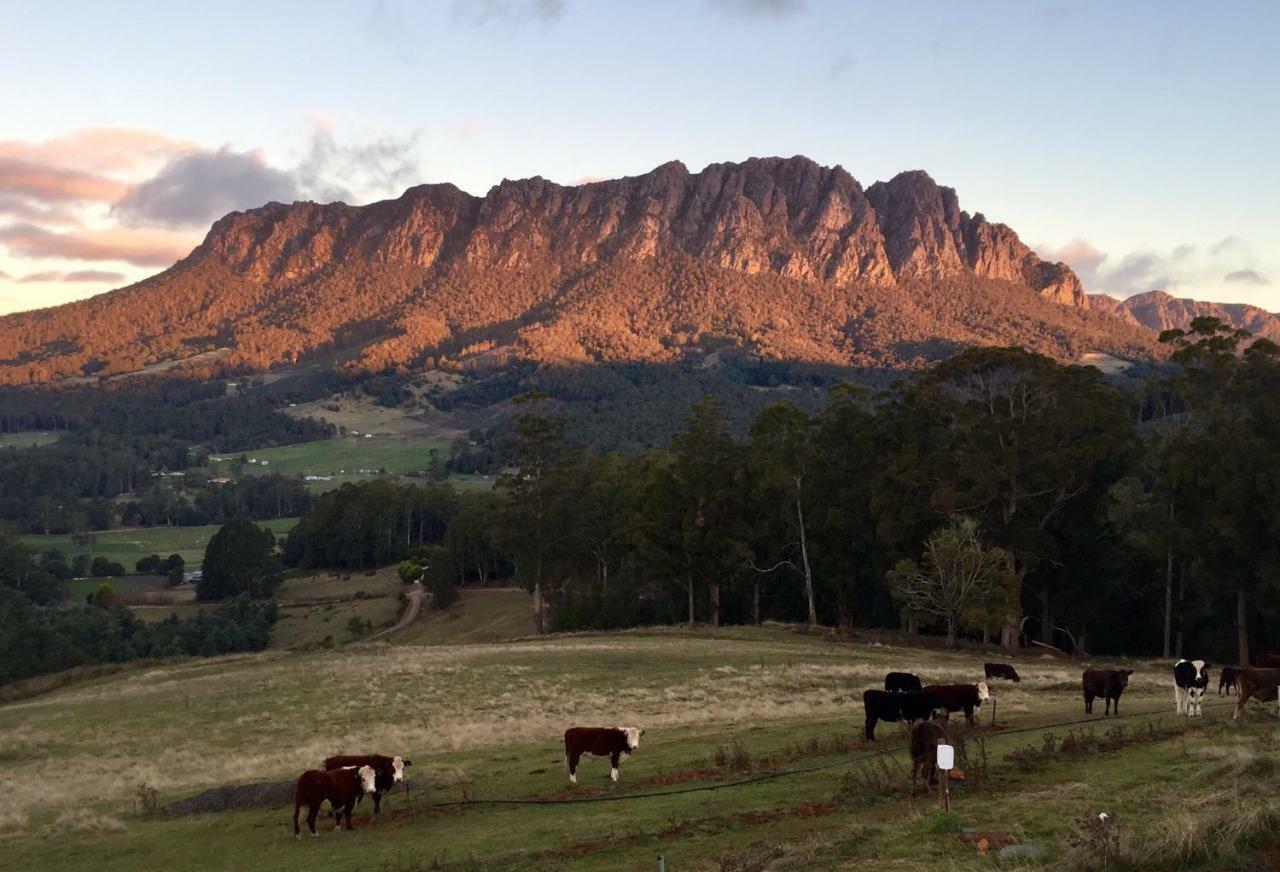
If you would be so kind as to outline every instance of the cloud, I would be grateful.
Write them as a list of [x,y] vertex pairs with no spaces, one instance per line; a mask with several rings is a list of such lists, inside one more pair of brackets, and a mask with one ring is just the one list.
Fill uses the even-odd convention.
[[111,271],[89,269],[68,272],[54,271],[46,271],[27,274],[15,280],[20,284],[31,283],[66,282],[76,283],[87,282],[119,282],[126,277],[123,273]]
[[1203,249],[1185,242],[1166,251],[1140,250],[1127,253],[1117,259],[1082,239],[1075,239],[1060,247],[1038,246],[1037,251],[1046,259],[1063,261],[1073,269],[1087,290],[1106,292],[1121,297],[1153,289],[1200,288],[1211,287],[1221,282],[1243,285],[1268,285],[1268,278],[1254,267],[1256,260],[1250,243],[1238,236],[1228,236]]
[[162,231],[118,229],[64,233],[58,233],[30,224],[15,224],[0,228],[0,241],[14,256],[30,258],[55,258],[90,261],[121,261],[142,267],[167,267],[190,252],[194,242],[189,234],[180,234]]
[[120,127],[81,128],[61,136],[37,142],[14,140],[0,140],[0,158],[11,158],[44,165],[78,169],[89,172],[108,172],[128,170],[166,160],[176,154],[195,149],[197,145],[191,141],[174,139],[150,130]]
[[0,194],[0,216],[6,216],[33,223],[78,226],[82,226],[82,220],[69,210],[59,207],[46,207],[15,195]]
[[112,213],[128,226],[201,227],[229,212],[257,206],[272,200],[288,202],[301,198],[301,191],[296,181],[289,173],[269,167],[258,152],[240,152],[224,147],[216,151],[200,151],[175,158],[151,178],[135,186],[113,208]]
[[1255,285],[1270,285],[1269,279],[1254,269],[1241,269],[1230,272],[1223,277],[1223,281],[1229,283],[1239,283]]
[[856,67],[856,61],[852,56],[847,53],[842,53],[835,58],[828,67],[828,77],[834,80],[838,80],[843,78]]
[[807,6],[807,0],[708,0],[708,5],[712,8],[724,13],[743,16],[783,18],[804,12]]
[[566,0],[453,0],[452,9],[453,20],[479,27],[493,24],[520,25],[535,22],[552,25],[561,18],[566,7]]
[[48,165],[12,157],[0,157],[0,193],[13,194],[44,201],[86,201],[115,202],[127,193],[128,185],[121,181],[94,173]]
[[368,25],[375,37],[391,49],[400,63],[407,66],[414,59],[416,42],[400,7],[389,0],[376,0],[370,10],[367,20]]
[[316,127],[308,151],[299,165],[289,170],[270,166],[259,152],[239,152],[226,146],[215,151],[199,151],[176,157],[151,178],[133,187],[111,212],[125,225],[133,227],[201,228],[229,212],[258,207],[269,201],[291,202],[301,200],[353,202],[368,197],[379,197],[398,193],[418,179],[419,169],[415,157],[416,135],[403,140],[390,138],[359,145],[340,145],[327,128]]

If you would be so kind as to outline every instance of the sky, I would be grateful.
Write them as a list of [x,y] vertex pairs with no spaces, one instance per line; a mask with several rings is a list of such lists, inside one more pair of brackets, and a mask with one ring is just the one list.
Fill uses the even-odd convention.
[[1280,2],[1255,2],[885,2],[853,0],[355,0],[351,2],[71,3],[0,0],[0,264],[0,313],[48,306],[117,288],[158,272],[189,252],[220,215],[273,200],[372,202],[423,182],[449,182],[478,195],[500,181],[537,175],[565,184],[642,173],[676,158],[695,171],[710,163],[798,153],[846,169],[865,186],[914,168],[957,190],[962,208],[1008,224],[1044,256],[1071,264],[1089,290],[1124,296],[1157,288],[1179,295],[1280,309],[1280,100]]

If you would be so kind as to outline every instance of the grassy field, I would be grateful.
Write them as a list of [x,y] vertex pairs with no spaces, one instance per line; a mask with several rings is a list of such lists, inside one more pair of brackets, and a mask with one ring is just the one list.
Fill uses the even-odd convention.
[[[314,475],[355,475],[361,469],[376,471],[383,469],[392,474],[402,474],[427,469],[430,449],[435,448],[446,458],[449,448],[447,443],[426,441],[409,436],[376,436],[370,438],[347,436],[264,449],[246,453],[247,459],[259,461],[238,467],[248,474]],[[209,464],[214,471],[226,472],[237,466],[238,454],[231,459]]]
[[[935,792],[911,793],[900,731],[885,724],[873,749],[861,745],[862,689],[879,685],[887,669],[915,669],[928,681],[977,680],[982,656],[849,643],[778,628],[670,629],[453,646],[373,643],[301,653],[270,652],[140,669],[0,707],[0,777],[8,786],[8,805],[0,814],[0,850],[12,868],[127,870],[142,868],[277,870],[652,869],[661,853],[671,870],[896,869],[1086,868],[1075,861],[1099,855],[1097,845],[1080,843],[1080,823],[1107,809],[1119,824],[1119,850],[1145,868],[1227,868],[1274,841],[1280,808],[1274,789],[1278,729],[1273,705],[1234,725],[1218,700],[1191,724],[1173,715],[1167,664],[1139,662],[1119,720],[1094,716],[1088,727],[1051,725],[1083,719],[1078,664],[1027,658],[1016,661],[1024,682],[995,687],[997,728],[984,706],[981,730],[968,734],[968,780],[953,787],[951,814],[940,813]],[[133,813],[138,783],[153,785],[164,804],[215,785],[290,779],[331,753],[367,749],[410,756],[415,789],[389,798],[377,827],[367,827],[368,803],[357,813],[357,831],[292,840],[289,808],[237,810],[182,817]],[[648,731],[614,785],[605,760],[585,760],[575,789],[567,785],[559,734],[571,724],[636,724]],[[464,798],[623,798],[631,800],[553,805],[459,805]],[[1012,840],[1041,854],[1035,860],[997,854]],[[1216,840],[1218,856],[1201,853]]]
[[498,642],[532,636],[535,632],[530,595],[522,589],[508,588],[472,588],[460,590],[460,600],[447,610],[442,611],[426,608],[416,622],[396,635],[396,642],[402,644],[449,645]]
[[13,447],[20,448],[33,447],[52,443],[61,437],[66,431],[52,430],[50,431],[42,431],[7,433],[0,434],[0,449]]
[[[61,550],[71,562],[79,553],[94,557],[100,556],[123,564],[127,570],[133,570],[136,560],[151,554],[166,556],[173,553],[179,553],[186,562],[188,570],[197,568],[203,560],[204,552],[210,538],[220,529],[220,525],[177,527],[125,528],[98,532],[92,545],[82,546],[73,543],[70,536],[58,535],[29,535],[21,537],[24,542],[40,551],[55,549]],[[296,517],[258,522],[279,535],[287,533],[297,522]]]

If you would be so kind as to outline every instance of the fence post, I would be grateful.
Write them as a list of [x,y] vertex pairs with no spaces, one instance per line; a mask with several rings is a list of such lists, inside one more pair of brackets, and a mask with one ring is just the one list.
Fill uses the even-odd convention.
[[659,872],[665,872],[666,869],[665,864],[665,855],[659,855],[657,859],[658,859],[658,868]]

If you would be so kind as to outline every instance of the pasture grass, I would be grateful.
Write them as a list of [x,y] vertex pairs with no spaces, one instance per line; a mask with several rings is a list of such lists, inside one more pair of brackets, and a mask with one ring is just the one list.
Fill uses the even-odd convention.
[[231,455],[229,460],[210,463],[210,469],[223,474],[239,469],[244,474],[317,475],[336,475],[355,476],[361,468],[377,472],[383,469],[390,474],[402,474],[427,470],[430,462],[430,450],[435,447],[445,459],[450,451],[447,443],[400,435],[380,435],[365,439],[363,434],[294,444],[245,452],[245,457],[259,462],[238,464],[239,455]]
[[[1123,713],[1155,712],[1151,718],[1090,719],[1094,733],[1153,722],[1157,731],[1111,744],[1080,742],[1031,771],[1005,758],[1052,731],[1058,749],[1067,728],[1054,723],[1085,718],[1079,690],[1065,690],[1085,664],[1028,658],[1016,660],[1022,684],[995,683],[998,728],[984,732],[989,760],[983,776],[953,787],[951,814],[943,815],[935,792],[911,793],[903,734],[883,724],[875,748],[862,747],[862,689],[879,686],[888,669],[912,669],[928,681],[978,681],[984,655],[849,643],[779,628],[665,628],[466,645],[360,643],[340,649],[238,655],[127,672],[0,707],[0,780],[11,786],[0,828],[0,849],[15,868],[316,870],[645,869],[662,853],[670,870],[854,869],[873,864],[894,869],[1089,868],[1081,822],[1106,809],[1121,823],[1131,858],[1150,846],[1158,869],[1241,860],[1266,841],[1267,814],[1250,815],[1209,857],[1175,847],[1190,808],[1224,821],[1247,802],[1274,810],[1273,772],[1259,763],[1273,756],[1280,733],[1270,707],[1232,725],[1227,707],[1212,699],[1204,718],[1189,722],[1173,715],[1166,663],[1140,662],[1122,704]],[[175,818],[133,812],[139,783],[157,787],[162,804],[220,784],[290,779],[331,753],[366,749],[408,755],[416,789],[390,797],[376,827],[364,825],[370,809],[362,804],[355,832],[292,840],[289,808],[244,810]],[[648,730],[617,785],[608,780],[608,761],[586,758],[575,789],[567,785],[560,735],[574,724],[636,724]],[[589,804],[496,806],[451,804],[465,799],[604,797],[722,785],[786,769],[827,767],[710,791]],[[1045,851],[1036,862],[995,856],[1009,838]],[[981,856],[977,838],[987,837],[991,852]]]
[[[219,530],[221,524],[183,527],[150,527],[122,528],[96,532],[92,544],[77,546],[68,535],[23,535],[20,540],[39,551],[61,550],[70,562],[78,555],[99,556],[120,563],[131,572],[139,558],[155,553],[164,557],[177,552],[186,562],[187,571],[200,567],[209,539]],[[297,518],[284,518],[256,522],[281,537],[297,524]]]
[[426,603],[416,622],[395,635],[394,640],[397,644],[449,645],[498,642],[533,636],[535,632],[531,595],[521,588],[461,588],[459,601],[444,611],[433,609]]
[[0,449],[11,448],[27,448],[50,444],[57,440],[68,431],[50,430],[48,431],[31,431],[0,433]]

